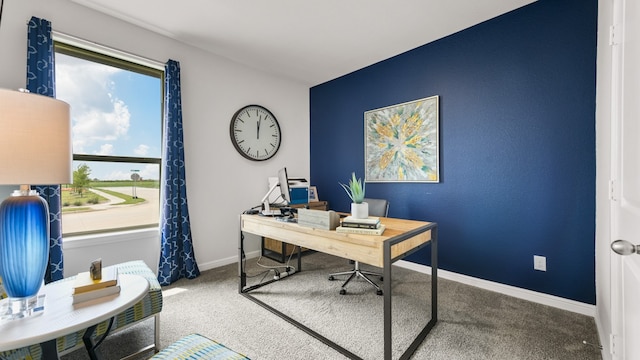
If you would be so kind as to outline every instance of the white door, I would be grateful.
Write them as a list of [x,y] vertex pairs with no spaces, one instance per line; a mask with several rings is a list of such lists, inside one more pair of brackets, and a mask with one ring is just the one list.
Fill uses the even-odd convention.
[[[612,90],[612,154],[613,198],[611,211],[612,217],[612,240],[621,239],[635,245],[640,244],[640,0],[619,0],[614,2],[614,36]],[[611,262],[612,290],[611,294],[613,343],[613,359],[622,360],[640,359],[640,254],[632,254],[623,256],[611,251]]]

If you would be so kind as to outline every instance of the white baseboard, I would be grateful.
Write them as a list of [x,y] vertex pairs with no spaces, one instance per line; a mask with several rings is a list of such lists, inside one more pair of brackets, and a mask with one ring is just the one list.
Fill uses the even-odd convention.
[[[198,263],[199,270],[204,271],[238,262],[238,255],[234,255],[226,258],[204,263]],[[245,253],[247,259],[256,258],[260,256],[261,252],[262,251],[258,250],[254,251]]]
[[[597,314],[595,305],[588,304],[555,296],[494,282],[452,272],[440,269],[438,269],[438,277],[441,278],[492,291],[541,304],[593,317]],[[431,267],[403,260],[398,260],[394,265],[415,271],[431,275]]]
[[[511,286],[467,276],[440,269],[439,268],[437,277],[492,291],[541,304],[581,314],[595,318],[596,310],[595,305],[587,304],[559,297]],[[403,260],[395,262],[394,265],[422,273],[431,275],[431,267]],[[237,262],[237,256],[232,256],[227,258],[201,264],[198,264],[200,270],[207,270]],[[260,250],[246,253],[248,259],[260,256]]]

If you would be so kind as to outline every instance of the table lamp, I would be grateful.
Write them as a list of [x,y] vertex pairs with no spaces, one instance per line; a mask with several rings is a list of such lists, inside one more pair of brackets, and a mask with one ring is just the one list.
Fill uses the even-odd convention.
[[8,299],[2,300],[0,318],[11,319],[34,315],[40,305],[36,301],[48,263],[50,241],[49,210],[46,201],[30,188],[30,184],[67,184],[71,182],[71,137],[69,105],[53,98],[29,93],[25,91],[15,91],[0,89],[0,185],[19,185],[21,190],[15,190],[0,206],[0,277]]

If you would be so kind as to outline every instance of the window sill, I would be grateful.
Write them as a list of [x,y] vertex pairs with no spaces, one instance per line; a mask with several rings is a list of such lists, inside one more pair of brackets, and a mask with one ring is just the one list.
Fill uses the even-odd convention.
[[142,229],[104,233],[81,235],[65,237],[63,235],[63,249],[74,249],[99,245],[119,243],[121,242],[142,241],[152,237],[160,236],[159,228],[155,227]]

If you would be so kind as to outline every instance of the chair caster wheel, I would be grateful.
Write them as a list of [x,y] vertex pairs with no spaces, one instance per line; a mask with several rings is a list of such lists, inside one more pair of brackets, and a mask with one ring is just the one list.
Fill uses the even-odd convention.
[[345,289],[341,289],[339,293],[341,294],[339,295],[346,295],[346,290]]
[[383,291],[382,290],[378,290],[377,289],[376,294],[380,296],[383,295]]
[[330,276],[329,275],[328,280],[331,281],[335,280],[334,276]]

